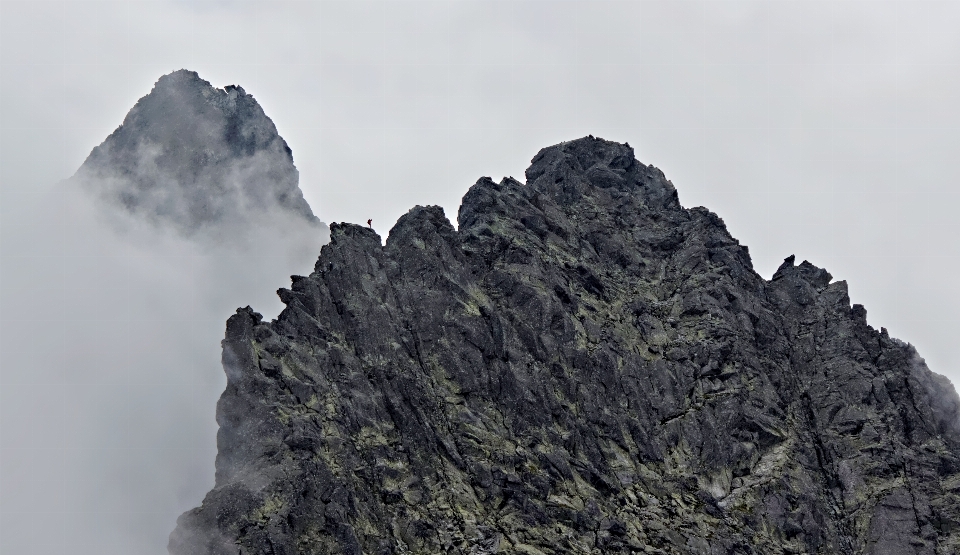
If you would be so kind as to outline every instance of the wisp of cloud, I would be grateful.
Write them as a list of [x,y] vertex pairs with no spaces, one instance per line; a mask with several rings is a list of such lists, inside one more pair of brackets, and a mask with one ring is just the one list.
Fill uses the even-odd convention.
[[328,232],[302,198],[290,150],[254,100],[240,88],[216,89],[189,71],[166,76],[128,115],[122,126],[98,147],[74,178],[49,187],[33,206],[18,237],[5,237],[5,260],[18,262],[4,267],[3,307],[6,320],[23,324],[3,333],[4,383],[16,385],[4,395],[3,505],[21,507],[4,526],[4,546],[23,553],[166,553],[167,538],[179,514],[198,503],[213,483],[216,429],[214,406],[224,384],[219,347],[225,320],[239,306],[250,304],[269,317],[282,308],[273,291],[288,284],[290,274],[309,273]]

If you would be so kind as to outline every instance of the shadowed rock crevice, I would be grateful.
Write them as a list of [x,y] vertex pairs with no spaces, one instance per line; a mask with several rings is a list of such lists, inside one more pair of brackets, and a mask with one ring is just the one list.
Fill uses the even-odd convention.
[[270,323],[247,307],[229,319],[223,345],[227,387],[218,405],[217,484],[200,507],[182,515],[169,543],[171,554],[300,553],[790,553],[949,554],[960,547],[960,401],[948,380],[929,371],[912,347],[868,326],[863,307],[850,304],[846,284],[814,265],[788,258],[769,282],[754,272],[747,249],[730,236],[719,216],[703,208],[684,209],[664,173],[636,161],[631,147],[590,137],[542,149],[526,173],[527,182],[482,178],[465,194],[455,230],[439,207],[415,207],[398,221],[384,245],[372,229],[336,223],[311,276],[297,276],[279,295],[288,308]]

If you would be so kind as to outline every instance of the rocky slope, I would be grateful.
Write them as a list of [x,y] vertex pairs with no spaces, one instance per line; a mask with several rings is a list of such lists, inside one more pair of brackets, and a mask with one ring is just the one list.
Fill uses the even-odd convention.
[[160,78],[150,93],[138,101],[118,128],[100,145],[94,149],[73,178],[114,204],[121,206],[141,220],[145,219],[187,235],[215,230],[224,236],[274,220],[287,220],[325,228],[313,214],[298,185],[299,177],[290,149],[255,99],[237,85],[218,90],[193,71],[179,70]]
[[790,256],[769,282],[754,272],[747,249],[729,235],[721,218],[704,208],[683,209],[673,186],[658,169],[637,162],[631,147],[589,137],[546,148],[535,157],[524,182],[482,178],[464,195],[456,231],[438,207],[416,207],[398,221],[384,245],[372,229],[336,223],[312,273],[278,292],[287,308],[271,323],[247,307],[228,319],[222,359],[229,383],[218,405],[217,484],[200,507],[182,515],[168,545],[172,554],[419,553],[654,553],[689,554],[780,553],[951,554],[960,550],[960,400],[948,380],[928,370],[912,347],[866,325],[864,307],[850,304],[845,283],[807,262],[797,265]]

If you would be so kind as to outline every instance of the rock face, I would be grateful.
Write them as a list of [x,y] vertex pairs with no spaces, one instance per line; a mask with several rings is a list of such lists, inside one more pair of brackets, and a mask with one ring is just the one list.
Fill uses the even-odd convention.
[[292,158],[292,152],[254,98],[237,85],[218,90],[193,71],[180,70],[160,78],[151,92],[139,100],[126,116],[121,126],[90,154],[74,178],[112,203],[120,205],[138,218],[175,229],[184,236],[215,229],[227,234],[277,218],[301,221],[314,226],[324,227],[313,214],[298,185],[299,175]]
[[929,371],[912,347],[868,326],[863,306],[850,304],[845,283],[809,263],[788,258],[769,282],[753,271],[747,249],[729,235],[720,217],[703,208],[685,209],[661,171],[636,161],[630,146],[588,137],[547,148],[535,156],[523,182],[482,178],[464,195],[456,231],[438,207],[416,207],[399,220],[386,241],[362,226],[334,224],[313,273],[278,291],[287,309],[269,323],[248,307],[228,319],[222,358],[229,383],[218,404],[217,484],[200,506],[181,517],[168,545],[172,554],[425,553],[550,553],[797,554],[946,555],[960,551],[960,400],[947,379]]

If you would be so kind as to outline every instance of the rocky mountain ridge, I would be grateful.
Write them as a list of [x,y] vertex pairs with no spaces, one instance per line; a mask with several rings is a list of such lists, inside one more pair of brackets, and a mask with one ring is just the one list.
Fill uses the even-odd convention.
[[398,221],[384,244],[372,229],[336,223],[311,275],[293,277],[292,287],[278,292],[287,309],[269,323],[247,306],[228,320],[222,352],[228,384],[218,404],[217,482],[201,506],[182,515],[168,545],[172,554],[417,553],[553,553],[768,554],[835,553],[945,555],[960,550],[960,399],[947,379],[929,371],[912,347],[868,326],[864,307],[850,304],[846,285],[822,269],[789,257],[768,282],[754,272],[747,249],[730,236],[719,216],[703,208],[684,209],[663,172],[637,161],[630,146],[588,137],[542,149],[526,173],[526,181],[481,179],[464,195],[456,230],[438,207],[415,207]]

